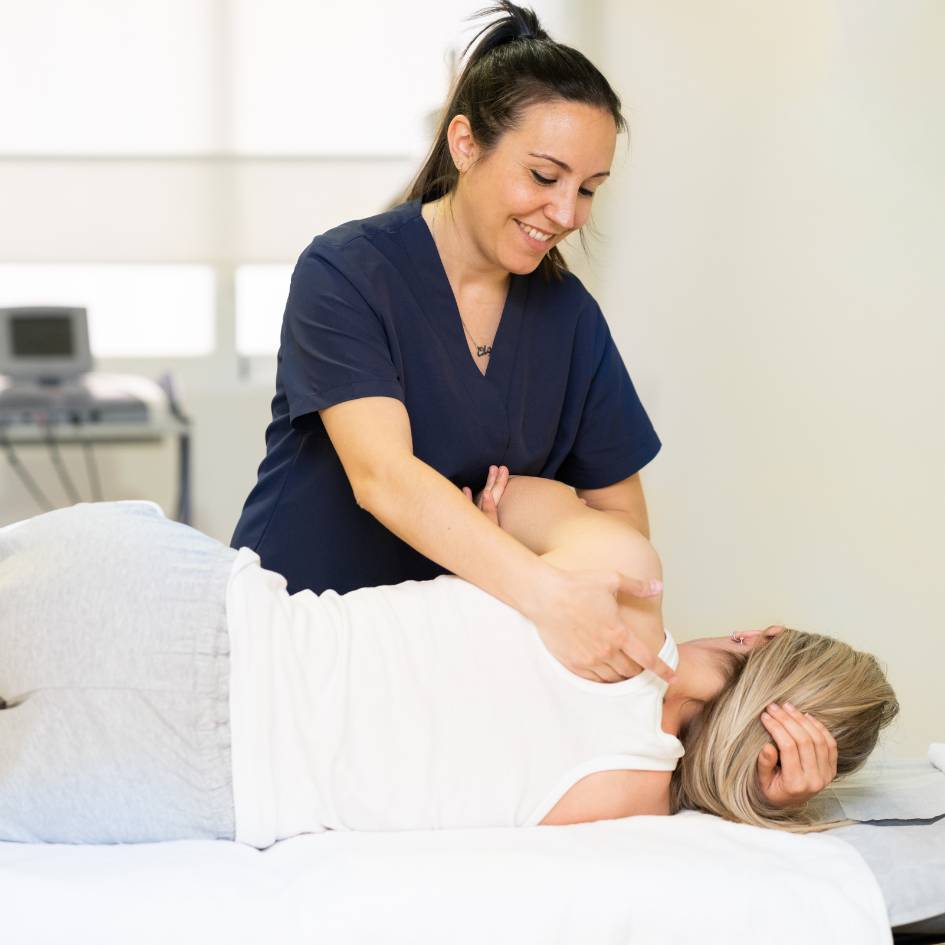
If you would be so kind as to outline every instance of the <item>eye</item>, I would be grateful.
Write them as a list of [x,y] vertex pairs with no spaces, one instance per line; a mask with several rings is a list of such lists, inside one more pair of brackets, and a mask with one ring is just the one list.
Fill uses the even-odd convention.
[[[549,186],[557,182],[557,179],[550,179],[541,175],[536,171],[532,170],[531,173],[536,182],[544,186]],[[594,191],[590,191],[585,188],[579,188],[579,194],[582,196],[589,197],[593,196]]]

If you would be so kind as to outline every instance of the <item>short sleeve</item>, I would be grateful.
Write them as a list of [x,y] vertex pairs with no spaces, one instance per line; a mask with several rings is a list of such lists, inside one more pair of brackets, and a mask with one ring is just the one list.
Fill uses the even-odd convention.
[[554,477],[576,488],[602,488],[622,481],[640,470],[656,456],[661,447],[661,443],[641,402],[603,316],[595,301],[593,305],[595,320],[593,332],[594,367],[580,416],[574,443]]
[[279,374],[287,397],[291,422],[298,427],[300,419],[324,408],[353,399],[371,396],[388,396],[404,401],[403,387],[392,358],[389,340],[381,317],[344,274],[340,266],[352,264],[350,258],[341,264],[310,247],[298,262],[293,273],[283,322],[279,358]]

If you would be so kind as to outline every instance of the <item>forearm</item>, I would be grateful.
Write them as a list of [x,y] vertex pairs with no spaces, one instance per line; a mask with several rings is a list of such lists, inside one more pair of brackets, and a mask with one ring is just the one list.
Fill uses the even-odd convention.
[[533,611],[552,570],[550,562],[543,560],[512,534],[496,526],[447,479],[427,464],[412,455],[386,465],[371,482],[362,483],[359,492],[359,503],[393,533],[426,557],[526,614]]

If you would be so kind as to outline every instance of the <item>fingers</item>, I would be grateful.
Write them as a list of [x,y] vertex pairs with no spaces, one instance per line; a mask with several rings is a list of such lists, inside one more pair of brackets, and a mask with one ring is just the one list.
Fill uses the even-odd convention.
[[817,767],[817,771],[824,786],[832,779],[828,777],[829,765],[827,743],[809,715],[798,711],[798,721],[805,726],[811,739],[815,754]]
[[672,683],[676,680],[675,670],[661,659],[656,659],[653,667],[647,667],[657,674],[662,679],[668,683]]
[[510,473],[508,467],[502,466],[490,465],[488,472],[486,481],[480,493],[480,509],[482,497],[487,493],[491,493],[494,504],[498,505],[510,478]]
[[471,489],[467,486],[462,487],[463,495],[473,503],[478,509],[486,514],[495,524],[499,525],[498,506],[511,475],[507,467],[494,465],[489,467],[486,483],[478,495],[474,495]]
[[648,598],[657,596],[662,592],[663,586],[662,581],[656,580],[644,580],[633,578],[618,572],[618,582],[617,592],[623,592],[638,598]]
[[495,483],[492,490],[496,506],[500,503],[502,496],[509,481],[510,473],[509,468],[503,465],[498,467],[498,471]]
[[[818,725],[810,714],[801,712],[789,703],[785,703],[783,709],[788,713],[794,724],[802,726],[806,731],[805,738],[809,739],[814,755],[814,762],[807,774],[808,787],[816,792],[820,790],[834,778],[835,770],[831,771],[828,743],[825,733],[829,736],[829,732],[822,726]],[[806,756],[802,750],[802,759],[807,766]]]
[[760,718],[777,746],[780,760],[781,779],[786,799],[796,803],[806,802],[833,780],[836,772],[835,761],[831,761],[831,748],[829,743],[833,740],[828,731],[810,715],[801,712],[789,703],[785,703],[781,706],[772,703]]
[[762,712],[761,719],[766,729],[773,739],[778,750],[780,762],[782,779],[789,793],[795,793],[797,776],[803,769],[799,747],[792,733],[785,724],[786,714],[778,705],[770,704],[766,713]]
[[806,717],[819,732],[826,748],[826,755],[827,759],[825,769],[828,783],[834,780],[837,774],[837,759],[838,751],[837,742],[826,726],[813,716],[807,713]]
[[618,650],[606,659],[606,664],[613,673],[615,678],[611,681],[618,681],[630,678],[639,674],[641,670],[641,665],[629,658],[623,650]]
[[759,778],[763,789],[768,790],[774,778],[778,760],[778,752],[773,744],[769,743],[763,747],[758,756],[757,763],[757,769]]
[[628,634],[622,648],[629,657],[643,668],[651,671],[667,682],[672,682],[675,677],[675,671],[661,659],[650,651],[645,644],[632,634]]
[[494,502],[497,506],[508,483],[510,474],[508,469],[505,465],[499,466],[491,465],[489,469],[486,483],[483,488],[483,493],[490,492]]
[[643,669],[649,669],[668,682],[672,682],[675,677],[674,670],[656,656],[636,637],[621,625],[619,629],[623,641],[620,646],[604,654],[599,654],[594,664],[595,670],[608,682],[616,682],[636,676]]
[[490,491],[495,484],[498,473],[498,467],[494,465],[490,465],[486,482],[483,488],[483,491]]

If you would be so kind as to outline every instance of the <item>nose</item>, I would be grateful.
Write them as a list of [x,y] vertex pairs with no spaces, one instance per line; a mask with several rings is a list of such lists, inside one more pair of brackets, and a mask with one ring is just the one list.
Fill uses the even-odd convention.
[[571,230],[576,228],[577,204],[577,192],[561,192],[551,200],[546,208],[546,216],[562,230]]

